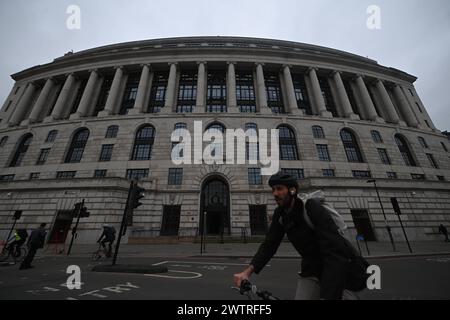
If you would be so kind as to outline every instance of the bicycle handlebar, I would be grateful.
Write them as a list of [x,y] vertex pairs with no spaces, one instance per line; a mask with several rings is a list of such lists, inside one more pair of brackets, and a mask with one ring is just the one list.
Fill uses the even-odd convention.
[[246,295],[250,298],[250,293],[256,294],[257,296],[263,300],[280,300],[280,299],[274,296],[270,292],[266,291],[262,291],[258,290],[256,286],[251,284],[248,280],[245,280],[241,282],[241,284],[240,288],[232,287],[234,289],[238,291],[242,295]]

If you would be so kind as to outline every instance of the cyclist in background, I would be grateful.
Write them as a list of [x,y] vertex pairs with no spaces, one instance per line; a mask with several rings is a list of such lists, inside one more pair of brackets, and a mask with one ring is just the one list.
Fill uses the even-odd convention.
[[107,257],[111,257],[112,251],[112,244],[113,244],[115,240],[116,232],[115,228],[109,225],[105,224],[104,226],[103,224],[103,231],[100,237],[97,242],[97,243],[101,243],[102,247],[106,252],[106,245],[104,244],[108,243],[108,250],[106,254]]

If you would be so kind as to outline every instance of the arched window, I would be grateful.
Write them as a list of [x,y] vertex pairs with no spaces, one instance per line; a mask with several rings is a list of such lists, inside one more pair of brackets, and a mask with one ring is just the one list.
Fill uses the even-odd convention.
[[71,143],[69,150],[66,157],[66,163],[77,163],[81,162],[82,156],[90,134],[90,131],[87,129],[82,129],[78,131],[77,131],[74,136]]
[[116,138],[119,130],[119,126],[115,125],[114,125],[107,127],[107,131],[105,137],[106,138]]
[[400,135],[396,135],[395,138],[396,143],[402,156],[404,161],[407,166],[417,166],[411,151],[408,145],[407,141],[404,137]]
[[50,131],[47,137],[45,142],[47,143],[51,143],[54,142],[57,136],[58,132],[57,130],[54,130]]
[[185,129],[186,131],[187,127],[187,124],[185,123],[176,123],[174,127],[174,129],[175,131]]
[[322,127],[320,126],[313,126],[312,129],[313,135],[315,139],[325,139],[325,135]]
[[373,130],[371,132],[372,138],[375,143],[383,143],[383,140],[381,135],[379,131]]
[[8,140],[8,136],[5,136],[1,138],[0,143],[0,148],[4,147],[6,144]]
[[427,143],[425,139],[422,137],[418,137],[419,142],[422,147],[426,149],[428,149],[429,148]]
[[151,159],[151,154],[155,136],[155,130],[153,126],[148,125],[139,129],[136,134],[131,160],[136,161],[142,161]]
[[10,167],[17,167],[21,165],[22,161],[26,154],[31,143],[33,138],[33,134],[28,134],[21,138],[19,145],[16,150],[13,158],[10,164]]
[[279,134],[280,156],[280,160],[299,160],[299,156],[298,154],[296,138],[295,134],[293,130],[286,126],[278,126]]
[[[222,134],[223,138],[222,144],[226,142],[224,140],[225,138],[226,127],[219,123],[213,123],[208,126],[205,131],[209,133],[209,134],[216,135]],[[222,155],[223,153],[223,145],[215,141],[210,143],[211,147],[211,157],[215,157],[217,151],[222,151]]]
[[364,162],[362,154],[356,138],[355,135],[351,131],[347,129],[343,129],[340,134],[343,143],[347,158],[349,162],[359,163],[363,163]]

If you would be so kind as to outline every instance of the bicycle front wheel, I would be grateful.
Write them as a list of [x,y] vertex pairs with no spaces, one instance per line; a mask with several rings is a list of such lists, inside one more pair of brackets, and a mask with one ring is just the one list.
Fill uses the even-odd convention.
[[96,251],[98,252],[94,252],[91,258],[92,261],[96,261],[100,260],[101,256],[100,252]]

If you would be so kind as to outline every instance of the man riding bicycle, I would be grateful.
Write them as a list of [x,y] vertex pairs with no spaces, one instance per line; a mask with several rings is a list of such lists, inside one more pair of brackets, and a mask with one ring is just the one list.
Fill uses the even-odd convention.
[[[274,212],[273,219],[265,239],[248,267],[243,272],[234,275],[235,286],[240,287],[242,282],[248,280],[253,273],[259,274],[275,254],[281,242],[286,234],[291,243],[302,257],[300,277],[295,298],[297,300],[304,300],[329,299],[336,300],[358,298],[353,292],[363,290],[366,286],[368,264],[356,251],[351,244],[341,233],[337,225],[323,204],[319,199],[310,199],[305,203],[297,196],[299,189],[296,179],[284,173],[278,173],[270,178],[269,183],[272,189],[272,193],[278,205]],[[303,214],[304,207],[312,225],[307,222]]]
[[109,246],[106,255],[108,257],[110,257],[112,253],[112,245],[115,240],[115,236],[116,232],[115,228],[109,225],[105,224],[104,226],[103,224],[103,232],[97,242],[97,243],[101,243],[102,247],[106,252],[106,248],[105,244],[108,243]]
[[17,229],[19,230],[15,230],[15,232],[13,236],[8,242],[7,246],[9,249],[12,255],[16,257],[20,256],[21,252],[21,248],[22,246],[26,241],[28,237],[28,232],[24,229]]

